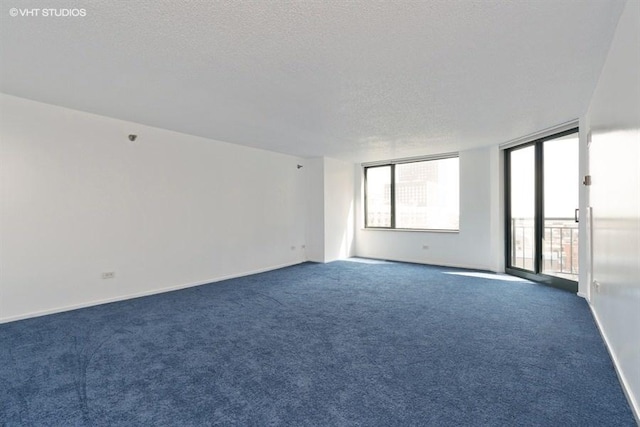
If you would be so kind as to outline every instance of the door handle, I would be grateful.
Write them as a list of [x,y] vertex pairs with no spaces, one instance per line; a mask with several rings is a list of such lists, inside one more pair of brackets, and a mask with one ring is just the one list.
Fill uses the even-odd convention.
[[576,223],[579,223],[579,208],[576,208],[574,214],[574,219]]

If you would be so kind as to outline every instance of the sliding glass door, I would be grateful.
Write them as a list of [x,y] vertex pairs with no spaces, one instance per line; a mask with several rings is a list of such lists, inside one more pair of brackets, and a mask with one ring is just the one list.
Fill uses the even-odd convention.
[[536,272],[535,261],[537,257],[537,251],[535,235],[535,192],[536,188],[535,181],[535,148],[532,144],[524,147],[512,150],[509,154],[510,172],[509,178],[510,186],[511,219],[510,224],[511,245],[509,257],[509,265],[530,272]]
[[509,273],[577,292],[578,266],[578,194],[579,188],[578,161],[578,135],[575,129],[506,150],[506,220],[507,240],[506,269]]
[[543,168],[544,182],[544,213],[542,257],[543,261],[541,267],[543,274],[563,278],[577,282],[578,278],[578,236],[579,176],[579,165],[578,161],[579,151],[578,133],[574,133],[545,142],[543,146],[544,162]]

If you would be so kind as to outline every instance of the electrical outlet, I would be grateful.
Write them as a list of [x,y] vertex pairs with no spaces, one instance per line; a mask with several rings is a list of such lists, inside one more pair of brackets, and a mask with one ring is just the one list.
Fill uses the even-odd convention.
[[423,250],[427,250],[429,249],[429,245],[423,244],[422,247]]
[[115,276],[115,272],[103,272],[102,275],[102,279],[113,279]]

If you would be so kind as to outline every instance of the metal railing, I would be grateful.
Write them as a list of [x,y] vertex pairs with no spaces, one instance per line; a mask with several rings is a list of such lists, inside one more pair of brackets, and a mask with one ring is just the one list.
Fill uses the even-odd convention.
[[[579,268],[578,248],[579,236],[578,225],[573,218],[545,218],[542,251],[542,273],[565,278],[577,281]],[[513,266],[529,270],[534,270],[535,239],[534,234],[534,218],[512,218],[511,225],[511,260]]]

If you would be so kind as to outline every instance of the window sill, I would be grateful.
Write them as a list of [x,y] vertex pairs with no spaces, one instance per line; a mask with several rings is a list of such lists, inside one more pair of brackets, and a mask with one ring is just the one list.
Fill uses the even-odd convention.
[[384,228],[368,227],[364,227],[360,229],[363,231],[381,231],[390,232],[388,231],[395,232],[409,232],[432,233],[457,234],[459,234],[459,229],[455,230],[435,229],[418,229],[396,228]]

